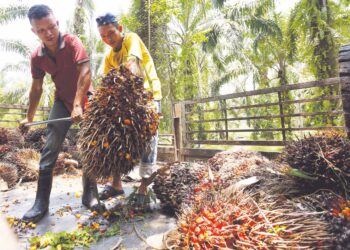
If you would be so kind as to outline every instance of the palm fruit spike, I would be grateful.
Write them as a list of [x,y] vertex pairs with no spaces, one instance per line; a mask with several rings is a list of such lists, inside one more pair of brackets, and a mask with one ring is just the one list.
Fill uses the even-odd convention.
[[348,183],[350,182],[350,140],[342,136],[342,134],[330,131],[330,132],[320,133],[314,136],[309,136],[297,141],[291,142],[287,144],[279,159],[281,161],[287,162],[292,168],[300,170],[309,176],[318,180],[311,180],[303,178],[299,178],[299,181],[311,191],[318,188],[329,188],[340,194],[349,193]]
[[108,75],[102,80],[102,86],[97,90],[86,111],[84,114],[84,118],[80,125],[79,142],[81,152],[83,152],[81,160],[86,173],[91,176],[99,178],[107,177],[111,175],[121,175],[129,173],[138,162],[138,161],[149,145],[150,141],[157,131],[159,122],[158,114],[152,106],[153,100],[151,93],[145,91],[143,84],[143,79],[134,75],[126,68],[122,67],[110,71]]

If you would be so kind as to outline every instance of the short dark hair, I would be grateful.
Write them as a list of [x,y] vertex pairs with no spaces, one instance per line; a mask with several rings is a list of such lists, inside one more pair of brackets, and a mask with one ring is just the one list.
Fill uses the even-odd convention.
[[115,16],[116,15],[114,15],[110,13],[106,13],[105,15],[100,16],[96,18],[97,25],[98,27],[104,25],[113,24],[117,27],[118,26],[118,22]]
[[28,12],[27,17],[29,18],[29,22],[30,21],[34,19],[39,20],[44,17],[49,16],[47,15],[53,14],[53,12],[51,8],[46,5],[41,4],[39,5],[35,5],[30,8]]

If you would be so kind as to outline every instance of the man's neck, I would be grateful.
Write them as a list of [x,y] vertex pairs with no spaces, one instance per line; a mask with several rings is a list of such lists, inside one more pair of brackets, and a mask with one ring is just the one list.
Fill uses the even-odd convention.
[[119,52],[122,48],[124,39],[124,34],[122,37],[122,41],[119,47],[113,48],[114,53],[115,52]]
[[45,48],[50,55],[55,56],[56,52],[57,53],[60,43],[60,36],[59,36],[56,44],[52,46],[48,46],[45,44],[44,43],[45,47]]

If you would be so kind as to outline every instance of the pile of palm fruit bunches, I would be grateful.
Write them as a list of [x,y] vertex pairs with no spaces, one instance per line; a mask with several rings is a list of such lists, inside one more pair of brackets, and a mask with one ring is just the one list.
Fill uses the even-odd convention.
[[[18,183],[37,180],[38,174],[40,155],[40,151],[43,147],[46,139],[46,128],[41,127],[30,130],[27,134],[22,134],[18,129],[4,128],[0,128],[0,181],[7,186],[1,186],[3,192],[15,187]],[[56,164],[54,172],[55,175],[66,173],[66,169],[71,169],[70,163],[74,163],[75,167],[77,164],[77,159],[73,159],[71,154],[67,153],[69,147],[63,147],[63,152],[59,154]],[[70,153],[77,151],[77,147],[70,147],[69,150]],[[74,145],[67,140],[64,145]]]
[[258,153],[247,151],[226,151],[217,154],[206,162],[189,163],[185,162],[172,164],[166,175],[159,175],[155,178],[153,188],[165,211],[176,215],[178,228],[168,233],[164,239],[164,243],[168,249],[338,249],[350,249],[350,205],[349,192],[350,142],[341,132],[327,131],[290,142],[276,160],[270,160]]
[[101,178],[117,175],[122,175],[127,174],[132,170],[147,148],[152,138],[156,134],[159,123],[159,117],[153,105],[153,94],[144,89],[143,79],[133,74],[126,68],[122,66],[120,68],[111,70],[106,77],[103,78],[102,83],[89,103],[87,109],[84,113],[84,120],[80,123],[79,142],[79,147],[83,153],[81,160],[87,174],[94,177]]

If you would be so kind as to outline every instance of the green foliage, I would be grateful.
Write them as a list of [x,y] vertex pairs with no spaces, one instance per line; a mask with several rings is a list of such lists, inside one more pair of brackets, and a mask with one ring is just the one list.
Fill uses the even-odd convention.
[[1,8],[0,9],[0,25],[6,24],[17,19],[25,18],[29,9],[28,6],[24,5],[20,4],[22,5],[12,5]]
[[337,76],[338,68],[337,59],[338,61],[337,53],[339,46],[340,38],[343,34],[337,32],[344,32],[344,27],[349,25],[349,16],[340,3],[337,1],[300,0],[292,11],[290,18],[289,25],[291,28],[291,35],[299,39],[298,49],[314,75],[318,79],[322,79]]
[[1,49],[8,52],[14,52],[19,54],[23,56],[23,57],[27,57],[30,55],[30,51],[31,51],[29,47],[21,42],[22,41],[12,40],[8,40],[0,39],[0,49]]
[[[280,86],[303,81],[307,79],[320,79],[338,76],[337,52],[340,44],[350,42],[350,27],[349,0],[299,0],[288,15],[277,12],[275,0],[247,1],[203,0],[188,1],[182,0],[134,0],[128,14],[121,17],[119,21],[127,31],[136,32],[148,47],[154,60],[158,75],[161,81],[163,94],[161,132],[172,132],[172,110],[174,103],[178,101],[220,95],[224,87],[231,92],[240,92],[252,89],[259,89]],[[94,86],[100,81],[99,71],[103,62],[103,54],[106,48],[101,39],[93,34],[91,25],[96,25],[92,19],[94,8],[93,0],[76,1],[74,17],[70,26],[72,32],[80,37],[90,54]],[[260,98],[240,98],[231,103],[219,102],[190,106],[187,112],[198,112],[188,117],[192,120],[213,119],[221,119],[225,117],[241,117],[279,115],[279,110],[277,106],[271,109],[247,109],[216,112],[200,112],[206,109],[219,109],[226,107],[278,101],[278,96],[265,96]],[[224,129],[226,125],[221,121],[189,124],[189,129],[200,133],[192,134],[193,138],[224,139],[227,135],[220,133],[204,133],[205,130]],[[339,103],[325,101],[314,104],[296,105],[284,105],[284,111],[288,113],[299,112],[316,112],[334,110]],[[315,88],[302,92],[281,93],[281,99],[285,101],[338,94],[338,90],[330,88],[323,90]],[[281,126],[281,122],[270,119],[250,119],[245,125],[236,120],[229,123],[232,129],[244,128],[261,129]],[[25,16],[27,7],[15,6],[0,9],[0,24],[4,24]],[[337,125],[341,123],[340,116],[325,117],[315,116],[302,119],[305,126]],[[27,57],[30,50],[23,44],[16,41],[8,41],[0,40],[0,50],[13,51]],[[16,91],[12,94],[2,88],[2,101],[22,102],[20,91]],[[280,139],[282,135],[269,132],[255,132],[247,136],[256,139]],[[29,67],[22,63],[16,65],[6,65],[0,73],[2,77],[0,83],[6,80],[5,74],[9,71],[22,70]],[[295,119],[285,117],[285,127],[296,126]],[[245,135],[229,134],[229,139]]]
[[[170,1],[162,0],[153,1],[135,0],[132,5],[129,14],[121,17],[119,22],[128,30],[137,33],[149,49],[157,70],[158,76],[160,79],[162,86],[162,92],[163,96],[162,105],[162,112],[164,116],[160,125],[161,126],[160,131],[170,132],[172,129],[172,114],[171,114],[173,99],[169,85],[169,79],[173,76],[169,76],[168,65],[170,61],[165,51],[168,45],[163,43],[167,38],[167,31],[171,16],[177,12],[177,1],[173,0]],[[150,4],[150,12],[149,9],[149,2]],[[151,38],[149,43],[150,36]]]
[[46,249],[49,245],[53,249],[61,249],[68,250],[76,248],[74,247],[79,247],[90,248],[91,243],[95,243],[103,237],[109,237],[114,236],[120,233],[120,227],[118,223],[113,223],[106,231],[102,233],[100,231],[87,226],[81,229],[75,231],[69,232],[63,231],[65,232],[52,233],[54,232],[48,232],[41,236],[35,236],[29,239],[30,244],[38,249]]
[[[349,35],[349,31],[348,27],[349,19],[348,9],[344,5],[344,1],[321,1],[311,0],[313,1],[300,0],[292,11],[289,22],[291,29],[290,36],[298,51],[300,60],[306,63],[313,75],[317,79],[324,79],[338,76],[338,51],[341,41],[344,41]],[[306,118],[306,124],[315,126],[326,125],[336,125],[338,122],[336,117],[317,117]],[[336,108],[336,102],[326,106],[325,103],[316,103],[316,104],[305,106],[305,110],[309,112],[331,111]],[[331,86],[322,90],[314,90],[310,92],[311,96],[319,96],[323,95],[328,96],[335,95],[339,92]]]

